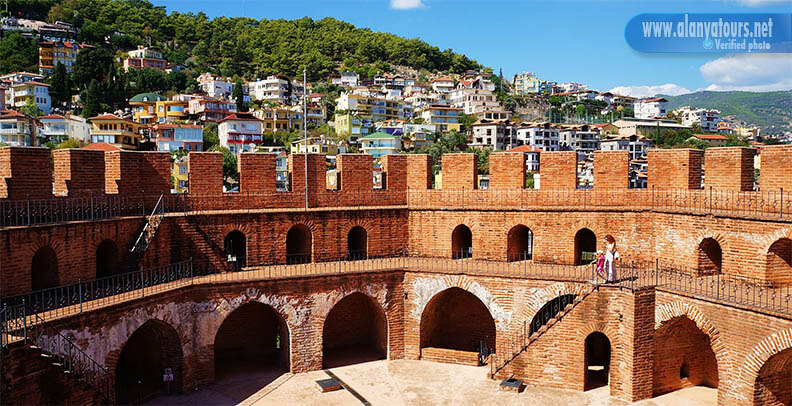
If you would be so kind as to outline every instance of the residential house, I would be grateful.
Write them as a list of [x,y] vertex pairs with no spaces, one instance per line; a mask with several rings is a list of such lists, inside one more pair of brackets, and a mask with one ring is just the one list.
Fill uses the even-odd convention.
[[353,92],[343,92],[336,100],[336,110],[341,110],[349,112],[356,112],[363,115],[371,116],[373,121],[392,119],[400,119],[409,118],[412,114],[412,108],[401,101],[395,100],[388,100],[387,98],[379,96],[372,92],[369,92],[361,90]]
[[559,144],[562,149],[576,151],[581,155],[587,157],[593,157],[594,151],[599,150],[600,145],[600,134],[598,129],[587,124],[577,124],[571,125],[562,123],[559,127]]
[[552,92],[554,83],[549,81],[543,80],[535,76],[535,74],[531,72],[517,73],[513,78],[513,90],[515,95],[542,94],[548,94]]
[[416,115],[424,120],[424,123],[437,125],[437,130],[444,133],[449,132],[460,132],[462,124],[461,125],[460,117],[463,113],[463,109],[458,107],[453,107],[441,105],[430,105],[416,111]]
[[639,189],[640,188],[647,188],[648,172],[648,161],[646,157],[643,158],[631,159],[629,163],[629,188]]
[[277,106],[266,108],[253,112],[254,115],[262,121],[263,131],[270,132],[302,130],[303,126],[303,114],[302,110],[297,111],[283,105],[277,105]]
[[46,79],[44,75],[34,73],[24,72],[15,72],[3,75],[0,75],[0,81],[12,83],[26,82],[33,81],[38,82],[42,82]]
[[605,151],[629,151],[629,158],[631,161],[641,159],[646,157],[648,150],[651,146],[651,141],[647,138],[641,135],[634,134],[629,136],[611,135],[600,141],[600,150]]
[[446,77],[440,77],[433,80],[431,86],[433,91],[440,93],[448,93],[452,92],[455,88],[455,82],[453,79]]
[[329,140],[322,136],[320,137],[310,137],[297,140],[292,142],[290,150],[292,154],[298,153],[319,154],[323,154],[331,156],[334,156],[340,153],[346,153],[346,148],[342,142],[334,142]]
[[554,93],[575,92],[583,90],[588,90],[588,86],[580,83],[572,82],[565,82],[553,86]]
[[91,122],[91,143],[106,143],[121,149],[128,150],[139,150],[144,140],[141,134],[141,125],[131,120],[124,119],[113,114],[103,114],[89,119]]
[[33,117],[14,110],[0,110],[0,142],[12,146],[33,146],[37,145],[37,132],[39,123],[37,119]]
[[133,121],[140,124],[154,124],[158,122],[157,106],[157,102],[167,100],[166,98],[158,94],[148,92],[150,93],[141,93],[136,95],[129,99],[128,103],[130,104],[133,116]]
[[336,135],[349,139],[351,141],[355,141],[359,137],[367,135],[372,132],[374,126],[374,122],[371,115],[362,115],[355,112],[354,113],[336,114],[334,122]]
[[684,125],[680,124],[673,120],[661,119],[622,118],[612,123],[614,126],[618,127],[618,134],[624,136],[639,135],[649,137],[654,134],[657,134],[665,130],[670,130],[677,131],[690,128]]
[[533,173],[538,173],[540,169],[540,155],[543,150],[542,148],[532,145],[520,145],[520,146],[507,150],[507,152],[521,152],[524,154],[526,161],[526,171]]
[[67,41],[44,41],[39,43],[39,72],[43,75],[48,75],[52,74],[59,63],[63,65],[67,73],[71,73],[79,53],[82,49],[93,46]]
[[505,150],[509,148],[513,145],[513,140],[516,135],[516,130],[513,124],[507,120],[493,120],[481,119],[472,124],[471,139],[470,146],[476,148],[484,148],[489,147],[495,150]]
[[717,132],[721,134],[731,134],[734,132],[734,128],[732,127],[731,123],[724,121],[720,121],[717,126]]
[[277,104],[282,104],[286,105],[291,103],[291,84],[288,78],[274,75],[263,79],[259,79],[247,83],[251,100],[258,101],[264,101]]
[[41,126],[38,130],[38,136],[45,142],[50,140],[54,142],[60,142],[67,139],[73,139],[78,141],[82,146],[91,142],[91,126],[83,117],[72,115],[63,115],[51,114],[37,118],[41,122]]
[[171,175],[173,179],[172,192],[177,193],[187,193],[189,184],[188,167],[188,157],[184,156],[175,160],[172,165],[172,170]]
[[516,130],[516,137],[513,146],[520,146],[525,145],[539,148],[543,151],[549,152],[560,151],[560,141],[558,128],[554,127],[552,123],[545,121],[540,122],[525,122],[520,124]]
[[503,109],[499,102],[498,102],[494,93],[494,85],[491,81],[480,76],[467,80],[461,80],[454,91],[450,93],[450,106],[462,109],[465,114],[476,115],[479,119],[494,120],[503,120],[509,118],[509,112]]
[[218,122],[218,134],[221,145],[227,147],[232,153],[236,154],[253,150],[263,142],[263,121],[250,113],[237,112],[227,116]]
[[727,137],[719,134],[695,134],[689,139],[697,139],[706,142],[710,145],[714,147],[722,147],[726,146],[728,139]]
[[150,48],[139,45],[137,49],[129,51],[127,57],[123,61],[123,66],[125,71],[129,71],[129,69],[140,69],[147,68],[156,69],[164,71],[169,67],[166,60],[163,58],[163,54],[158,48]]
[[[196,79],[202,91],[211,98],[225,99],[229,99],[232,97],[235,85],[229,78],[223,78],[207,73],[202,74]],[[250,102],[249,90],[247,83],[242,84],[243,101],[246,103]]]
[[438,94],[432,93],[429,94],[425,93],[414,93],[409,96],[404,98],[405,103],[411,104],[415,110],[416,116],[420,116],[419,110],[421,110],[427,106],[434,105],[443,105],[444,102],[439,101]]
[[198,152],[203,150],[203,127],[199,125],[175,124],[155,124],[152,130],[152,141],[156,143],[157,151],[174,151],[181,150]]
[[218,122],[228,116],[237,112],[236,102],[207,97],[200,97],[189,100],[188,105],[188,111],[190,115],[197,116],[200,121],[207,122]]
[[361,144],[361,148],[364,153],[369,154],[377,158],[387,155],[396,154],[401,150],[401,137],[381,132],[375,132],[359,139]]
[[49,92],[49,84],[37,81],[30,80],[22,82],[12,82],[6,94],[6,105],[11,108],[18,109],[25,106],[28,100],[33,100],[38,108],[45,114],[50,114],[52,101]]
[[359,85],[360,79],[360,75],[354,72],[345,71],[340,73],[339,77],[331,77],[331,83],[337,85],[345,87],[355,87]]
[[661,97],[655,97],[651,98],[646,98],[638,100],[634,102],[634,117],[640,119],[652,119],[666,116],[667,112],[666,108],[667,100]]
[[689,106],[685,106],[675,110],[675,112],[680,119],[683,125],[690,127],[696,124],[700,125],[701,130],[707,132],[717,132],[720,119],[719,117],[720,111],[714,109],[694,108]]
[[305,113],[307,120],[307,124],[309,128],[314,127],[319,127],[326,123],[326,117],[327,111],[325,105],[321,103],[317,103],[309,102],[306,108],[304,110],[302,103],[299,104],[292,107],[291,110],[299,114]]
[[156,102],[157,123],[170,123],[178,121],[185,121],[189,113],[188,102],[177,100],[161,100]]
[[434,137],[433,132],[425,131],[421,130],[417,130],[408,133],[402,136],[402,148],[405,150],[411,150],[424,148],[432,145]]

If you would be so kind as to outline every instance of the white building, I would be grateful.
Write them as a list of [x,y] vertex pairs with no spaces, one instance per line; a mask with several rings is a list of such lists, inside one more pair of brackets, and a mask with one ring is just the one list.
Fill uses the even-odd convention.
[[685,126],[691,127],[695,124],[699,124],[702,130],[706,132],[717,132],[720,119],[719,117],[720,111],[714,109],[694,108],[689,106],[685,106],[675,110],[675,112]]
[[587,157],[592,157],[594,151],[599,150],[600,136],[600,132],[598,128],[586,124],[578,125],[570,125],[562,124],[559,130],[559,143],[563,150],[568,150],[575,151]]
[[559,130],[548,122],[531,122],[521,124],[516,131],[516,146],[523,145],[538,147],[547,152],[560,151],[560,145]]
[[653,98],[641,99],[634,102],[634,118],[649,119],[665,116],[667,112],[666,109],[667,100],[664,98],[657,97]]
[[469,80],[461,80],[450,94],[450,104],[454,107],[463,109],[464,114],[475,115],[480,119],[489,120],[504,120],[509,118],[509,112],[503,109],[499,102],[498,102],[494,93],[494,85],[490,80],[485,79],[481,75]]
[[10,87],[6,92],[6,105],[10,108],[18,110],[24,106],[30,98],[33,100],[38,108],[45,114],[51,113],[51,105],[52,101],[49,92],[49,84],[36,81],[30,80],[23,82],[13,82]]
[[290,104],[290,81],[286,78],[275,76],[270,76],[264,79],[259,79],[255,81],[248,82],[248,90],[251,99],[255,101],[266,101],[281,104]]
[[[522,145],[517,147],[510,149],[506,152],[521,152],[525,155],[526,170],[527,172],[538,173],[540,170],[540,155],[543,150],[539,147],[527,145]],[[538,188],[538,186],[535,182],[535,188]]]
[[234,154],[252,150],[263,142],[262,135],[263,131],[262,120],[258,119],[251,113],[243,113],[239,112],[230,115],[221,120],[218,125],[218,133],[220,144],[228,148]]
[[559,92],[576,92],[582,90],[588,90],[588,86],[583,84],[572,82],[565,82],[557,85]]
[[432,88],[435,92],[442,93],[448,93],[453,91],[455,87],[453,79],[445,77],[441,77],[432,81]]
[[73,139],[78,141],[81,145],[90,143],[90,139],[91,125],[87,123],[86,119],[79,116],[50,114],[39,118],[41,125],[38,132],[38,136],[43,139],[58,142],[68,139]]
[[614,135],[608,137],[600,142],[600,150],[605,151],[615,151],[624,150],[629,151],[629,158],[631,161],[645,157],[651,144],[651,141],[645,137],[638,135],[624,136]]
[[[217,77],[209,73],[205,73],[196,78],[202,91],[211,98],[228,99],[232,97],[235,84],[228,78]],[[245,103],[250,102],[250,98],[247,84],[243,83],[243,99]]]
[[354,87],[359,85],[360,79],[359,74],[352,72],[346,71],[341,73],[340,77],[331,77],[331,83],[337,85],[347,87]]
[[493,120],[481,119],[472,125],[472,139],[470,146],[476,148],[485,148],[489,147],[495,150],[505,150],[511,148],[514,142],[516,128],[507,120]]

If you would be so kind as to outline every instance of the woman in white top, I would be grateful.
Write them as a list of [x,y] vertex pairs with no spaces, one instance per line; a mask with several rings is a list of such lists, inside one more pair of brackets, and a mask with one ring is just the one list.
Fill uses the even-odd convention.
[[615,260],[620,258],[619,254],[616,248],[616,242],[614,237],[610,235],[606,235],[605,240],[606,240],[605,261],[605,269],[607,276],[609,282],[616,282],[617,278],[617,271],[614,265]]

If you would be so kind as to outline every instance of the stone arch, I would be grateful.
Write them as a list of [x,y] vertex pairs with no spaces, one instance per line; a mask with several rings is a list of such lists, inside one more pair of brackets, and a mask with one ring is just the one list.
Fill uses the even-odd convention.
[[610,385],[610,367],[612,363],[614,345],[608,336],[604,333],[600,331],[594,331],[587,334],[583,342],[584,348],[584,390],[588,390]]
[[[719,332],[705,315],[694,306],[685,302],[677,301],[657,307],[655,311],[655,351],[671,351],[675,356],[655,355],[654,374],[653,372],[654,385],[653,394],[658,395],[676,390],[685,385],[701,385],[717,387],[723,379],[723,371],[728,370],[729,364],[725,346]],[[700,333],[704,341],[696,338],[696,330]],[[696,356],[686,356],[686,351],[693,353]],[[661,344],[664,339],[670,343]],[[699,347],[705,343],[707,347]]]
[[517,224],[510,229],[507,233],[507,261],[530,260],[533,258],[533,232],[529,227],[522,224]]
[[464,224],[460,224],[455,227],[451,233],[451,255],[453,259],[468,258],[472,257],[473,243],[473,234],[471,228]]
[[102,278],[126,272],[125,270],[120,268],[119,259],[119,250],[117,245],[112,239],[104,239],[96,246],[96,259],[95,278]]
[[322,325],[322,352],[323,366],[327,368],[386,358],[388,350],[388,340],[389,324],[387,314],[383,306],[373,297],[358,290],[349,293],[335,303],[324,318]]
[[450,287],[435,294],[426,305],[420,317],[419,335],[420,339],[420,348],[439,348],[471,352],[479,352],[483,344],[491,352],[496,351],[496,339],[497,331],[494,318],[482,301],[472,293],[459,287]]
[[786,237],[780,238],[773,242],[767,250],[766,267],[766,279],[776,282],[792,282],[792,239]]
[[485,306],[495,321],[497,330],[504,331],[507,329],[512,320],[512,313],[504,309],[500,304],[496,302],[493,294],[487,289],[476,281],[465,275],[443,275],[442,277],[436,278],[414,278],[411,297],[413,305],[412,314],[415,318],[420,320],[421,316],[430,300],[435,296],[442,291],[452,287],[457,287],[467,291],[477,297]]
[[309,226],[303,223],[295,223],[288,229],[286,236],[286,263],[290,264],[311,263],[313,258],[313,231]]
[[368,258],[368,234],[367,229],[360,225],[356,225],[347,231],[347,260],[360,260]]
[[31,287],[32,291],[47,289],[59,286],[60,282],[60,276],[58,266],[58,256],[54,248],[49,245],[45,245],[38,248],[32,256],[30,269]]
[[236,374],[241,370],[245,371],[265,369],[288,370],[290,366],[290,330],[285,320],[273,306],[254,300],[250,300],[239,305],[224,316],[215,332],[213,341],[215,376],[216,380],[226,378]]
[[714,274],[722,271],[723,251],[721,241],[713,237],[702,238],[696,248],[697,267],[699,274]]
[[[773,372],[763,370],[776,355],[788,356],[792,359],[792,328],[788,328],[777,332],[765,338],[753,347],[746,357],[742,367],[740,375],[741,381],[752,386],[756,404],[763,404],[767,397],[762,395],[760,391],[760,385],[764,384],[763,379],[767,372]],[[777,367],[781,365],[771,365],[771,367]],[[787,362],[792,362],[792,360],[784,360]]]
[[577,230],[574,237],[574,265],[589,264],[593,259],[593,255],[597,250],[597,238],[595,233],[589,228],[582,228]]
[[514,320],[521,323],[525,320],[530,321],[537,315],[544,305],[558,297],[566,295],[574,295],[579,296],[587,293],[587,288],[585,284],[566,282],[556,282],[544,287],[528,289],[523,296],[523,301],[519,306],[520,310],[518,315]]
[[120,404],[141,403],[152,399],[167,390],[166,386],[163,382],[163,376],[169,367],[174,379],[170,385],[171,391],[181,392],[182,381],[183,356],[181,339],[178,333],[169,323],[156,319],[149,319],[138,327],[124,343],[114,368],[117,395],[115,400]]
[[788,405],[792,404],[792,348],[788,348],[771,356],[762,366],[759,370],[753,386],[753,391],[754,405]]

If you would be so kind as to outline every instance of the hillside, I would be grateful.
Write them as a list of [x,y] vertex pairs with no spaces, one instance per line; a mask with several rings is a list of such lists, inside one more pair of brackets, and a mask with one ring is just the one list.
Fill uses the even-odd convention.
[[696,107],[713,108],[721,111],[723,117],[758,125],[764,133],[769,134],[783,133],[785,131],[792,131],[792,91],[758,92],[730,91],[723,92],[702,91],[678,96],[663,96],[669,101],[668,106],[669,110],[688,105]]
[[[325,79],[337,69],[353,69],[366,78],[391,69],[390,65],[403,65],[419,70],[459,73],[480,67],[477,62],[449,49],[442,50],[416,38],[409,39],[386,33],[380,33],[331,18],[316,20],[307,17],[295,20],[258,20],[246,17],[219,17],[210,19],[203,13],[168,12],[164,6],[155,6],[144,0],[11,0],[10,10],[51,21],[63,21],[73,24],[80,29],[80,40],[91,44],[105,46],[114,51],[126,51],[142,44],[149,44],[162,48],[169,62],[185,65],[197,72],[208,70],[227,76],[237,75],[252,79],[272,74],[301,75],[304,67],[308,70],[309,80]],[[9,48],[16,44],[5,44]]]

